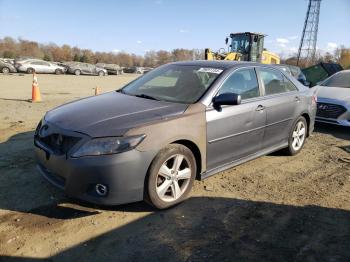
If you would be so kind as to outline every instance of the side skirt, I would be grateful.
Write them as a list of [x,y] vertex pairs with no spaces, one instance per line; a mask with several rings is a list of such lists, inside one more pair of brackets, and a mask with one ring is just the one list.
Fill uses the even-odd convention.
[[283,142],[285,143],[280,144],[277,146],[267,148],[258,152],[242,158],[232,161],[228,163],[202,173],[200,179],[203,180],[209,177],[225,170],[229,169],[233,167],[249,161],[255,159],[259,157],[264,156],[287,147],[288,146],[288,142]]

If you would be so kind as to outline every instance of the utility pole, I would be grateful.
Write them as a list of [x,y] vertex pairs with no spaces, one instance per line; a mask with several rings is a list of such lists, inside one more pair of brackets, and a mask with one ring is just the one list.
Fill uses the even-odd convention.
[[308,65],[312,64],[315,60],[316,48],[318,28],[320,9],[321,0],[309,0],[309,2],[303,29],[302,36],[300,42],[298,53],[297,61],[297,65],[299,65],[300,61],[304,61]]

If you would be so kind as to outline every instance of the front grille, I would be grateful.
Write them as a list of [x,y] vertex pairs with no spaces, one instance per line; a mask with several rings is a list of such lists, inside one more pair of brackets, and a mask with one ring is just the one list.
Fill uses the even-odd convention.
[[60,134],[51,134],[51,135],[44,137],[37,136],[36,139],[57,154],[60,155],[66,154],[80,139],[81,138],[76,137],[68,136]]
[[58,155],[62,155],[67,153],[81,138],[77,137],[60,134],[59,132],[50,134],[50,135],[45,136],[41,136],[39,133],[42,126],[42,122],[41,120],[36,129],[35,134],[34,140],[40,144],[44,147],[50,150],[56,154]]
[[346,111],[346,108],[340,105],[332,104],[328,103],[324,103],[318,102],[317,105],[317,111],[316,115],[317,117],[330,118],[336,119],[337,118]]

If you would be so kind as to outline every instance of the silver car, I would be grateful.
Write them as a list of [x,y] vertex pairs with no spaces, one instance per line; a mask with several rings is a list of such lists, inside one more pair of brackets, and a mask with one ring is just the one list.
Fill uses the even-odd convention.
[[331,76],[325,80],[320,84],[318,86],[314,87],[317,91],[318,100],[317,103],[317,110],[316,121],[339,125],[344,126],[350,126],[350,70],[345,70],[337,73]]
[[62,74],[65,72],[65,68],[56,64],[41,60],[33,60],[29,59],[31,60],[27,60],[16,62],[16,66],[18,71],[21,72],[25,72],[31,74],[34,72],[39,73],[49,73]]
[[316,109],[316,98],[312,90],[304,86],[292,77],[271,66],[245,62],[213,61],[195,61],[168,64],[153,70],[130,83],[120,90],[72,102],[49,111],[40,122],[35,132],[34,141],[38,169],[46,179],[66,192],[68,196],[99,204],[113,205],[145,200],[160,209],[172,206],[184,200],[189,194],[195,179],[203,179],[229,168],[275,151],[283,149],[290,155],[295,155],[301,151],[308,135],[313,132]]

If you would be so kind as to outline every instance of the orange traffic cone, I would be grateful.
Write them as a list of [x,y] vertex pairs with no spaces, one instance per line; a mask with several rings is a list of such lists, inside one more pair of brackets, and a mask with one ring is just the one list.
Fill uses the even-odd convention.
[[34,71],[33,75],[32,92],[32,102],[40,102],[41,100],[41,96],[38,84],[37,76],[36,75]]
[[101,88],[97,87],[95,89],[95,96],[100,94],[100,89]]

